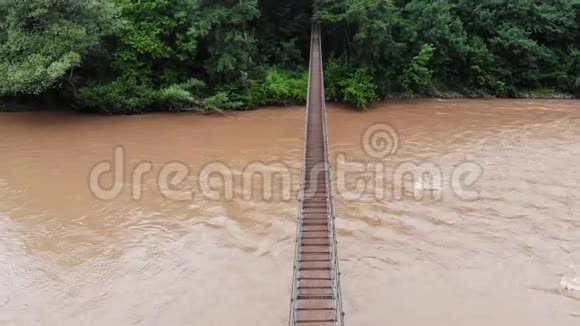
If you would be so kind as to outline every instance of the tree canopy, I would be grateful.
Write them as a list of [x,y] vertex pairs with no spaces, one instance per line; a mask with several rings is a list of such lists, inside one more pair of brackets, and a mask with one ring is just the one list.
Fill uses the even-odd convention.
[[312,1],[300,0],[83,0],[0,0],[0,97],[55,96],[78,109],[114,113],[134,113],[152,110],[215,109],[244,109],[269,104],[303,103],[306,97],[307,69],[310,23],[315,15],[323,24],[328,99],[364,107],[379,99],[396,94],[428,94],[434,90],[454,91],[470,95],[516,96],[522,92],[535,91],[567,92],[580,95],[580,0],[318,0],[314,16]]
[[1,0],[0,5],[0,77],[0,95],[9,95],[26,93],[38,94],[52,87],[59,87],[58,82],[80,65],[83,58],[91,48],[96,47],[104,35],[113,32],[117,21],[116,10],[111,2],[104,0],[77,1],[73,0]]

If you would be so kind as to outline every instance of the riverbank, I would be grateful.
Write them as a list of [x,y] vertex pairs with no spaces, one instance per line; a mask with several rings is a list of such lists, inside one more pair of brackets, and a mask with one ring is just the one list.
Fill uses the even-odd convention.
[[[172,108],[151,110],[130,113],[100,112],[86,111],[78,110],[69,105],[58,106],[55,102],[48,103],[44,102],[40,103],[26,103],[4,102],[0,101],[0,112],[44,112],[48,111],[57,112],[77,112],[83,114],[124,115],[135,115],[151,113],[184,113],[213,114],[224,114],[228,112],[251,111],[273,107],[272,105],[261,106],[253,108],[229,109],[221,109],[217,108],[210,110],[195,107],[178,109],[178,110]],[[567,93],[539,91],[522,92],[514,97],[499,97],[483,93],[451,91],[444,91],[432,89],[423,94],[393,94],[388,96],[382,100],[373,103],[368,107],[373,107],[392,100],[435,99],[444,99],[489,100],[491,99],[504,100],[531,99],[536,100],[580,100],[580,97]],[[305,106],[305,103],[288,105],[279,105],[274,107]],[[342,106],[349,107],[355,110],[366,110],[364,109],[358,109],[348,104],[342,103],[335,103]]]
[[522,91],[517,92],[514,96],[500,97],[494,95],[483,91],[478,91],[466,89],[464,90],[444,90],[433,87],[424,93],[414,94],[394,94],[389,96],[385,99],[409,99],[424,98],[453,99],[580,99],[580,96],[577,96],[571,93],[560,92],[549,89],[542,89]]

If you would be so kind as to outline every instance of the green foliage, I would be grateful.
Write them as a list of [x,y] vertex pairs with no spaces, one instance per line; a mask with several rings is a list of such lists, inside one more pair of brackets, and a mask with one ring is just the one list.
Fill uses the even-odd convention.
[[491,52],[483,40],[482,38],[476,37],[470,41],[469,48],[469,62],[467,67],[465,68],[468,79],[466,85],[484,92],[503,96],[507,96],[506,84],[501,79],[501,70],[497,68],[497,59]]
[[113,65],[123,76],[130,76],[144,83],[167,84],[178,82],[177,78],[187,72],[188,66],[185,61],[195,53],[189,50],[197,39],[193,37],[186,42],[188,38],[187,32],[196,16],[191,12],[196,8],[197,1],[173,0],[140,1],[134,0],[113,0],[122,12],[123,27],[116,35],[115,45],[112,51]]
[[[309,32],[313,6],[311,0],[83,0],[0,0],[0,96],[54,95],[67,100],[77,108],[110,113],[135,113],[152,110],[244,109],[271,104],[303,103],[307,95],[307,59],[309,51]],[[520,90],[580,93],[580,1],[574,0],[318,0],[316,16],[323,22],[324,54],[329,60],[324,66],[327,99],[364,107],[385,96],[402,93],[420,93],[435,85],[447,90],[503,96],[517,96]]]
[[349,77],[352,69],[344,59],[332,57],[324,66],[325,90],[325,95],[327,99],[333,101],[337,102],[341,102],[343,98],[343,89],[341,85],[341,81]]
[[[460,0],[412,0],[408,1],[348,0],[320,0],[320,18],[325,22],[326,53],[332,53],[346,59],[346,67],[366,67],[374,77],[380,97],[399,91],[415,93],[421,91],[433,83],[448,89],[470,90],[502,96],[517,95],[517,89],[550,88],[560,91],[570,91],[577,79],[570,48],[579,49],[579,42],[580,4],[575,0],[488,0],[482,1]],[[331,86],[329,90],[332,98],[340,100],[337,90]],[[426,49],[424,44],[432,44],[433,52]]]
[[339,82],[339,84],[343,90],[342,93],[342,101],[353,105],[361,109],[366,107],[378,99],[376,92],[377,87],[374,82],[373,79],[368,70],[361,68],[359,68],[347,78]]
[[408,93],[419,92],[423,91],[431,85],[432,72],[429,68],[428,65],[434,53],[434,47],[430,44],[424,44],[421,48],[419,54],[416,55],[405,70],[401,78],[403,86]]
[[[212,103],[232,103],[221,108],[241,109],[246,108],[254,108],[264,105],[278,105],[301,104],[306,102],[308,83],[308,76],[307,72],[298,72],[278,67],[271,67],[262,75],[258,76],[254,79],[242,84],[230,84],[220,88],[216,98],[224,101],[218,102],[210,97]],[[227,95],[227,101],[224,96]]]
[[81,59],[79,54],[71,51],[54,57],[46,56],[35,53],[31,54],[25,59],[15,64],[8,62],[0,62],[0,74],[5,77],[0,81],[0,95],[33,94],[38,94],[50,87],[70,69],[80,64]]
[[159,91],[158,96],[155,102],[156,106],[163,109],[178,111],[185,109],[189,109],[194,107],[198,107],[200,102],[199,98],[202,92],[205,87],[205,83],[196,79],[192,79],[184,83],[170,85],[170,86]]
[[357,68],[350,66],[344,59],[336,58],[332,58],[325,66],[325,85],[326,97],[328,100],[347,103],[361,109],[365,108],[372,103],[379,99],[377,92],[378,88],[370,71],[366,68]]
[[178,110],[193,105],[195,102],[195,100],[189,92],[182,88],[177,85],[173,85],[160,91],[158,102],[161,107],[165,107],[171,110]]
[[402,68],[408,63],[409,42],[414,38],[413,29],[404,20],[401,14],[401,10],[393,1],[365,0],[349,1],[319,0],[320,17],[325,24],[325,33],[324,37],[327,48],[325,54],[335,54],[346,59],[349,66],[364,67],[372,74],[377,83],[378,91],[384,95],[401,87],[395,83],[402,72]]
[[164,110],[177,111],[188,109],[199,108],[201,104],[200,96],[206,84],[196,79],[192,79],[184,83],[177,84],[173,84],[165,88],[158,90],[147,84],[143,84],[131,77],[124,76],[106,84],[90,85],[81,89],[80,94],[83,103],[83,107],[88,110],[109,113],[117,113],[126,114],[137,113],[143,110]]
[[127,77],[123,78],[119,78],[110,83],[90,86],[81,89],[80,94],[84,107],[92,111],[108,113],[118,113],[125,114],[138,113],[151,107],[155,101],[156,95],[156,91],[152,89],[149,85],[141,84],[133,78]]
[[206,109],[218,111],[224,109],[237,110],[243,108],[243,102],[233,99],[229,93],[221,91],[212,96],[209,97],[203,100],[203,105]]
[[72,83],[72,69],[79,66],[83,58],[90,49],[98,45],[103,36],[113,32],[116,26],[115,11],[110,1],[102,0],[79,1],[75,0],[2,0],[0,4],[0,77],[0,96],[24,94],[38,94],[54,86],[61,80]]
[[460,19],[470,23],[465,25],[468,34],[479,37],[483,40],[494,63],[493,67],[488,67],[486,74],[505,86],[506,92],[511,92],[518,88],[531,88],[552,87],[563,90],[568,73],[562,63],[566,61],[568,45],[574,43],[574,35],[578,33],[578,28],[572,8],[572,1],[507,0],[497,1],[485,1],[481,4],[477,4],[470,1],[463,0],[456,1]]
[[265,79],[263,83],[262,90],[265,97],[272,104],[306,103],[308,84],[308,72],[298,73],[292,73],[275,68],[274,68],[267,71]]
[[310,31],[312,0],[259,0],[259,9],[261,14],[258,21],[259,31],[257,36],[258,46],[262,56],[261,60],[266,62],[270,65],[275,65],[291,69],[304,68],[309,51],[308,50],[310,42],[309,36]]

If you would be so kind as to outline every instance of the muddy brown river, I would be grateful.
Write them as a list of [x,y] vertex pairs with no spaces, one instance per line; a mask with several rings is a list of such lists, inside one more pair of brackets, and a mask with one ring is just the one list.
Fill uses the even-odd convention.
[[[0,113],[0,325],[173,325],[177,326],[244,325],[262,326],[285,325],[289,314],[299,182],[303,151],[304,109],[297,106],[211,116],[188,114],[160,114],[114,117],[52,113]],[[329,138],[335,175],[337,227],[346,324],[355,326],[410,325],[482,326],[495,325],[579,325],[580,312],[580,100],[438,100],[388,101],[361,113],[339,106],[329,106]],[[388,131],[389,153],[377,153],[367,142],[372,130]]]

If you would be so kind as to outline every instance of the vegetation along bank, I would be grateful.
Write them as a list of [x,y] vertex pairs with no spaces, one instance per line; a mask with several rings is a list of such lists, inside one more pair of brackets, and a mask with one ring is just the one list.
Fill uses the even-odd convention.
[[[0,5],[0,102],[9,103],[49,102],[65,104],[75,110],[108,113],[134,113],[160,111],[249,109],[264,105],[303,103],[306,97],[310,22],[313,15],[311,0],[83,0],[1,0]],[[571,95],[580,97],[580,0],[318,0],[318,15],[324,26],[325,79],[328,99],[363,108],[385,97],[428,95],[495,96],[502,97]]]

